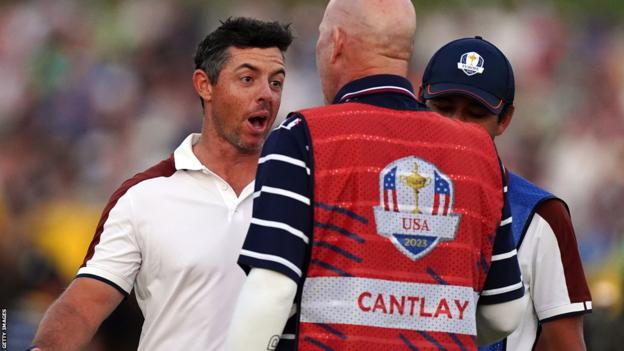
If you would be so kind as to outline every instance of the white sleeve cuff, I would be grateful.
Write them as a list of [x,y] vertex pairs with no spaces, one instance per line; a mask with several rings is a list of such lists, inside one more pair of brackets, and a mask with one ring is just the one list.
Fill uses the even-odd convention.
[[581,302],[566,304],[568,305],[559,306],[536,312],[540,321],[563,315],[580,312],[583,312],[592,310],[592,303],[590,300],[585,302]]
[[101,278],[107,282],[114,284],[113,287],[123,290],[127,295],[132,291],[133,283],[114,274],[96,267],[88,265],[79,269],[76,277],[85,276],[93,276]]

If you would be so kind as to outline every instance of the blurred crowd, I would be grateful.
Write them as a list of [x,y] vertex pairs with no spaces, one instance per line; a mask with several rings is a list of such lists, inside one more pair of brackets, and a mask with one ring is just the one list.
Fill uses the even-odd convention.
[[[200,128],[200,103],[192,88],[193,55],[198,42],[228,16],[247,16],[291,22],[297,38],[287,55],[287,78],[279,120],[292,110],[322,103],[313,50],[325,1],[200,1],[148,0],[36,1],[0,1],[0,307],[7,310],[10,350],[27,346],[45,309],[71,280],[81,263],[107,198],[124,179],[168,156],[185,135]],[[612,336],[624,331],[622,284],[624,264],[624,24],[616,18],[564,12],[547,2],[501,8],[495,5],[476,5],[457,8],[420,7],[416,0],[419,27],[410,76],[416,88],[428,58],[444,43],[459,37],[479,35],[499,46],[508,55],[516,74],[516,114],[506,134],[496,140],[506,166],[564,198],[569,205],[594,303],[594,313],[586,317],[586,337],[591,350],[617,349]],[[123,323],[139,323],[132,303],[109,323],[117,336],[134,330]],[[91,350],[124,349],[108,341],[105,326]]]

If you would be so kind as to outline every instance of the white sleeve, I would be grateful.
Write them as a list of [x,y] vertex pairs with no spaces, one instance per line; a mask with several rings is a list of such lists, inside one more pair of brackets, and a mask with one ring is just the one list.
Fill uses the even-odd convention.
[[583,274],[581,270],[573,270],[570,266],[567,273],[564,261],[564,253],[561,249],[562,244],[558,242],[558,238],[547,221],[536,213],[531,222],[524,240],[520,249],[520,255],[528,255],[527,264],[531,274],[530,287],[534,308],[539,320],[543,321],[555,317],[572,313],[583,312],[591,308],[591,299],[581,299],[578,291],[570,290],[570,285],[566,278],[575,278],[574,273],[581,275],[572,284],[572,288],[580,286],[585,287]]
[[487,345],[503,339],[513,332],[520,324],[522,320],[523,314],[529,301],[527,294],[518,299],[497,304],[481,305],[477,305],[477,343],[480,345]]
[[102,215],[101,222],[95,234],[89,251],[86,256],[84,266],[79,269],[77,277],[91,277],[102,281],[128,294],[132,288],[141,263],[141,253],[135,237],[136,234],[132,222],[132,207],[130,194],[126,193],[117,200],[111,207],[107,206]]
[[297,285],[292,279],[282,273],[260,268],[252,268],[241,290],[229,329],[226,344],[226,351],[259,351],[274,350],[278,342],[291,311],[297,290]]

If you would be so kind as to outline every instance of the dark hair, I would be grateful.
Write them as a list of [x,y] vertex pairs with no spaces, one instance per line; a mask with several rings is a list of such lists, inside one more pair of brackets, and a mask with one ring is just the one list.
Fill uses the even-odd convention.
[[239,48],[266,48],[277,47],[282,53],[286,51],[293,39],[293,35],[290,29],[290,24],[283,25],[278,22],[266,22],[251,18],[241,17],[229,18],[223,22],[216,30],[206,36],[198,46],[194,59],[196,69],[201,69],[206,72],[212,84],[217,82],[220,72],[229,57],[228,54],[228,47],[233,46]]

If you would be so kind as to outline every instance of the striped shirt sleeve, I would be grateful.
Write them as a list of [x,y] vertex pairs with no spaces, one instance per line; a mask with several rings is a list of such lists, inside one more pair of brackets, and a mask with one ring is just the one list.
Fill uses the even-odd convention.
[[284,274],[298,283],[303,274],[306,255],[312,232],[312,180],[311,176],[312,164],[308,131],[304,119],[295,114],[288,118],[270,134],[263,148],[259,161],[255,184],[253,210],[251,223],[237,263],[247,271],[254,267],[268,269]]
[[524,295],[524,289],[518,260],[516,247],[513,242],[512,229],[512,217],[511,210],[507,195],[507,180],[503,175],[504,183],[504,203],[502,211],[501,221],[497,229],[492,253],[491,264],[479,301],[480,304],[494,304],[501,303],[517,299]]

